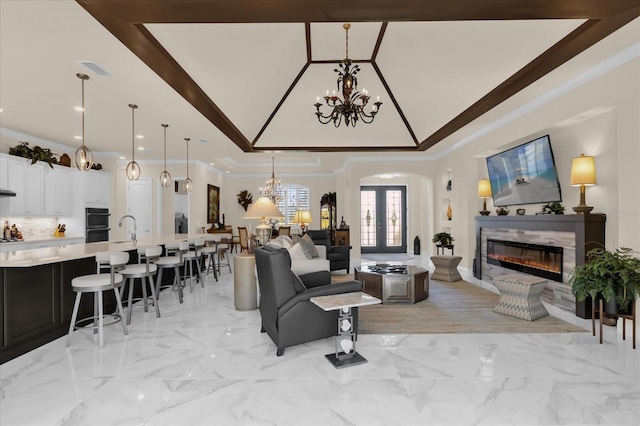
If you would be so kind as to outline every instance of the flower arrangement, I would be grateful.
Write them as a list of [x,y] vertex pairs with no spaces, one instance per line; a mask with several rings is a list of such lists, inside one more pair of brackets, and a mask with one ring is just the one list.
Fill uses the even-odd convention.
[[247,210],[249,205],[253,202],[252,195],[249,191],[245,190],[241,190],[237,195],[237,199],[238,203],[239,204],[243,207],[246,212]]

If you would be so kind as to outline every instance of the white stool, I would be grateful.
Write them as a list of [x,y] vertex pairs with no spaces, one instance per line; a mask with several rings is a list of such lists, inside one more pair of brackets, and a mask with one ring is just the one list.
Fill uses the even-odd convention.
[[[77,328],[76,323],[90,318],[85,318],[77,322],[77,317],[82,293],[94,292],[94,308],[93,323],[94,335],[97,329],[100,349],[104,347],[103,327],[104,323],[102,291],[113,290],[115,294],[118,312],[123,312],[121,298],[118,289],[122,284],[124,279],[122,275],[115,272],[125,267],[129,259],[129,254],[125,252],[112,253],[110,252],[98,252],[96,255],[98,274],[87,275],[73,278],[71,282],[73,291],[77,293],[69,329],[66,341],[66,347],[70,345],[72,333]],[[110,266],[110,273],[100,274],[101,264],[108,262]],[[120,315],[118,317],[122,324],[124,334],[128,336],[128,331],[124,322]]]
[[[136,277],[140,279],[141,283],[143,298],[144,310],[148,313],[147,290],[145,279],[148,279],[152,296],[152,301],[156,313],[156,317],[160,318],[160,313],[157,298],[155,292],[155,285],[153,281],[153,276],[157,271],[157,266],[152,262],[160,257],[163,249],[159,246],[152,246],[139,249],[139,257],[141,252],[146,261],[144,264],[130,264],[120,271],[129,284],[127,321],[127,325],[131,324],[131,319],[133,303],[133,289]],[[124,292],[124,284],[121,289],[121,297]]]
[[166,256],[158,258],[154,262],[158,269],[158,275],[156,281],[156,301],[159,296],[161,288],[163,270],[173,268],[175,273],[174,281],[171,286],[173,290],[178,292],[179,302],[183,303],[183,288],[180,271],[180,268],[184,263],[183,255],[188,251],[189,247],[188,242],[177,242],[173,243],[167,243],[165,246],[166,252]]
[[[193,262],[196,262],[196,282],[200,282],[202,288],[204,288],[204,283],[201,279],[201,260],[202,258],[201,251],[204,246],[204,239],[193,239],[188,241],[190,246],[194,249],[189,251],[182,257],[188,263],[190,286],[190,292],[193,292],[193,287],[192,283],[194,275],[193,268]],[[186,275],[187,265],[185,265],[185,279]]]

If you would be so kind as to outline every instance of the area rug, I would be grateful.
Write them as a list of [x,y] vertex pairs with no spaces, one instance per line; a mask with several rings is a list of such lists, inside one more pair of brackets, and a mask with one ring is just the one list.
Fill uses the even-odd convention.
[[413,256],[402,253],[362,253],[361,256],[362,259],[378,261],[399,261],[410,260],[414,258]]
[[[499,299],[499,295],[464,281],[460,281],[452,283],[430,280],[429,298],[413,305],[373,305],[359,308],[359,332],[365,334],[427,334],[450,333],[542,333],[587,332],[584,329],[550,315],[531,322],[492,312]],[[339,276],[332,276],[335,282],[348,280],[349,276],[345,275]]]

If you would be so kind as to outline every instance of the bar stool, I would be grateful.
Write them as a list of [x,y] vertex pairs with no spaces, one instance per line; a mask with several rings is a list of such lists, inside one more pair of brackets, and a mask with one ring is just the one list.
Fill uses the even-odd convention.
[[[227,253],[230,247],[229,242],[232,237],[232,234],[219,234],[220,241],[217,245],[218,269],[218,274],[222,273],[221,272],[221,267],[226,265],[229,269],[230,274],[231,273],[230,256],[230,251],[228,256]],[[224,263],[223,260],[226,256],[226,260]]]
[[189,250],[189,246],[188,242],[174,242],[165,244],[166,256],[160,257],[153,262],[158,267],[158,273],[156,281],[156,301],[159,296],[159,294],[162,287],[162,278],[163,270],[173,268],[175,273],[174,281],[171,286],[173,290],[178,292],[179,302],[183,304],[183,286],[180,271],[180,267],[184,265],[183,255]]
[[[118,312],[123,312],[121,298],[118,289],[122,284],[125,278],[121,274],[116,272],[124,268],[129,259],[129,254],[125,252],[96,252],[97,274],[88,275],[77,277],[72,279],[71,283],[73,291],[77,293],[66,342],[66,348],[70,345],[72,333],[77,328],[76,324],[91,318],[93,319],[93,331],[98,333],[99,343],[100,348],[104,348],[103,325],[104,327],[103,302],[102,291],[113,290],[115,294]],[[82,293],[94,292],[94,315],[77,321],[79,306]],[[119,314],[117,319],[109,325],[121,320],[124,334],[128,336],[128,331],[122,318]],[[101,269],[101,265],[108,262],[110,269],[110,273],[100,273]]]
[[189,250],[183,257],[186,263],[188,261],[188,265],[185,265],[185,280],[186,278],[186,271],[188,266],[189,272],[190,288],[190,292],[193,292],[193,287],[192,283],[194,275],[193,268],[193,262],[196,261],[196,282],[200,282],[202,288],[204,288],[204,284],[201,278],[201,262],[202,258],[201,251],[204,246],[204,239],[200,238],[201,239],[192,239],[188,241],[190,248],[193,247],[193,250]]
[[[153,281],[153,276],[157,271],[157,267],[153,262],[161,256],[163,249],[159,246],[151,246],[147,247],[142,247],[138,249],[139,256],[141,252],[144,257],[139,258],[146,260],[144,264],[129,264],[120,272],[128,283],[129,287],[128,300],[127,325],[131,324],[131,319],[133,303],[133,291],[135,279],[140,278],[143,296],[142,298],[145,312],[148,312],[147,289],[145,279],[148,279],[152,297],[152,301],[156,313],[156,317],[160,318],[160,313],[157,298],[155,292],[155,285]],[[124,284],[120,289],[122,297],[124,291]]]
[[203,256],[207,256],[208,258],[205,262],[206,265],[205,272],[209,276],[209,270],[212,268],[215,280],[218,281],[218,276],[216,267],[215,256],[217,256],[218,251],[217,248],[217,238],[209,235],[204,237],[205,242],[205,246],[202,248],[201,252]]

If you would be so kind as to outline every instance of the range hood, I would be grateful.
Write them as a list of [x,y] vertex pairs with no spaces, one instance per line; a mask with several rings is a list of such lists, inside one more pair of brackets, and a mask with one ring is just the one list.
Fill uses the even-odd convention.
[[16,193],[10,190],[4,189],[0,189],[0,197],[15,197],[16,195]]

